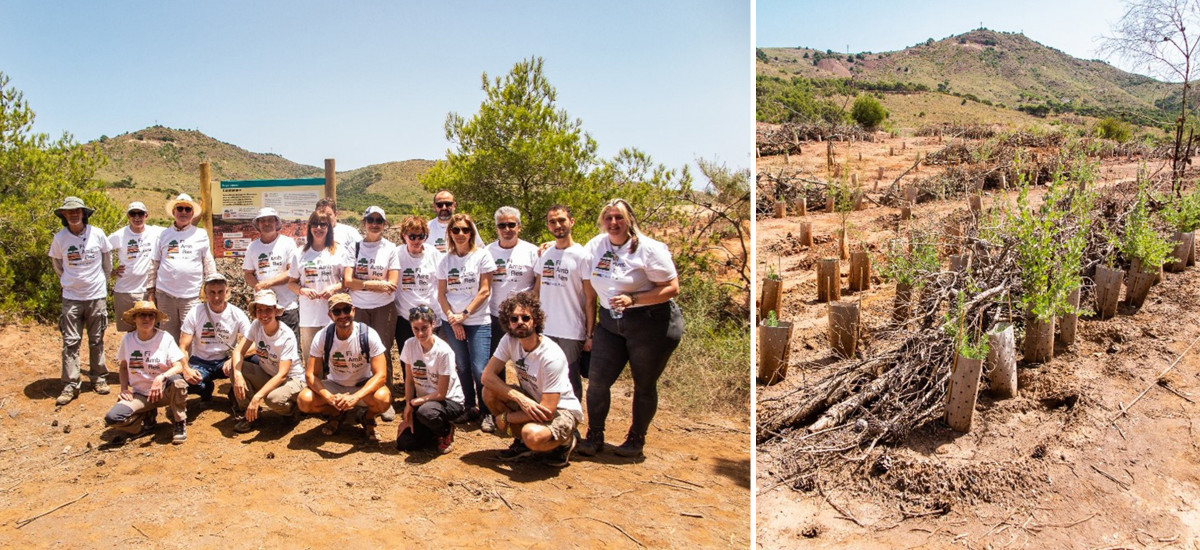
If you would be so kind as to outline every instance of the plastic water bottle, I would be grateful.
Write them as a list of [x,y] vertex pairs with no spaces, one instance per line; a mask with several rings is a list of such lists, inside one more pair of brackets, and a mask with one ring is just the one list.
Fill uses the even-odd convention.
[[623,316],[623,308],[614,307],[611,303],[611,297],[617,295],[617,290],[613,287],[608,287],[608,293],[610,296],[610,305],[611,317],[614,319],[621,319]]

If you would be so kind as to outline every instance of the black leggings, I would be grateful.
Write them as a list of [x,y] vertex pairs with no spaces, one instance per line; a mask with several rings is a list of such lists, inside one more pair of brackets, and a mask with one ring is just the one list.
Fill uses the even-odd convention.
[[657,382],[664,371],[670,357],[680,342],[684,327],[681,309],[672,299],[662,304],[626,309],[622,319],[612,319],[609,309],[601,307],[599,314],[600,322],[594,332],[587,392],[587,407],[589,431],[603,430],[611,402],[610,390],[628,362],[634,385],[631,433],[644,437],[656,412],[658,403]]

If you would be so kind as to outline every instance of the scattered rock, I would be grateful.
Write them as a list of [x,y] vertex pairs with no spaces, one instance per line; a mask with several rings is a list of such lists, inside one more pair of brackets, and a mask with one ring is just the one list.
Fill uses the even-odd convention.
[[12,410],[8,412],[8,414],[12,419],[16,419],[19,415],[19,411],[15,410]]
[[821,531],[819,525],[813,524],[804,527],[801,531],[801,535],[806,538],[815,538],[819,536]]
[[63,426],[63,433],[68,434],[66,433],[70,433],[72,428],[71,425],[68,424]]
[[[266,454],[266,458],[269,459],[273,459],[275,458],[275,454],[273,452],[269,452]],[[264,307],[268,307],[266,306],[261,306]],[[267,220],[268,222],[269,224],[269,220]]]
[[107,462],[103,459],[99,459],[98,461],[97,459],[96,466],[99,467],[104,466],[106,463]]
[[380,500],[382,498],[378,495],[372,495],[371,498],[371,500],[376,501]]
[[1038,443],[1034,448],[1031,454],[1032,457],[1036,459],[1041,459],[1045,457],[1046,453],[1046,449],[1044,445]]
[[56,419],[52,421],[51,425],[52,427],[56,427],[59,426],[59,423],[57,419]]

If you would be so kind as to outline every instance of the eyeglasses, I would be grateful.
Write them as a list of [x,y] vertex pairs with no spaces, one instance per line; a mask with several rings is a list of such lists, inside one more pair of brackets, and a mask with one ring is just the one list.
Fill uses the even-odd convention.
[[150,312],[143,312],[133,316],[138,319],[143,318],[156,318],[157,314]]
[[378,217],[369,217],[364,219],[364,223],[375,224],[382,224],[385,222],[384,218]]
[[176,206],[174,210],[177,212],[187,213],[191,213],[193,210],[193,208],[189,206]]
[[427,238],[427,234],[408,234],[407,237],[410,240],[423,240]]
[[443,201],[439,202],[435,202],[435,206],[440,209],[449,208],[453,207],[455,203],[454,201]]
[[471,233],[471,229],[468,227],[452,227],[450,231],[454,234],[467,234]]
[[353,309],[352,306],[347,306],[343,307],[336,307],[330,310],[333,315],[338,316],[349,315]]
[[515,222],[508,222],[506,223],[497,223],[496,225],[497,229],[504,230],[515,229],[519,224]]
[[316,222],[310,225],[315,228],[328,228],[330,224],[323,222]]
[[148,214],[145,212],[138,211],[128,212],[128,216],[132,218],[140,217],[144,217]]
[[533,318],[529,315],[513,315],[508,318],[510,323],[524,322],[528,322]]

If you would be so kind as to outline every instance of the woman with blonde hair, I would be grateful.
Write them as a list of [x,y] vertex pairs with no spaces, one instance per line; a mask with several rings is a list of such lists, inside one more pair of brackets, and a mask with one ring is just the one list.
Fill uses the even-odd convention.
[[459,420],[474,421],[487,412],[482,399],[482,375],[489,358],[491,331],[489,301],[492,273],[497,269],[494,261],[487,249],[478,247],[476,242],[477,228],[471,217],[462,213],[451,216],[448,226],[449,239],[446,253],[437,268],[439,310],[445,323],[441,326],[442,337],[454,351],[458,374],[464,391],[466,412]]

